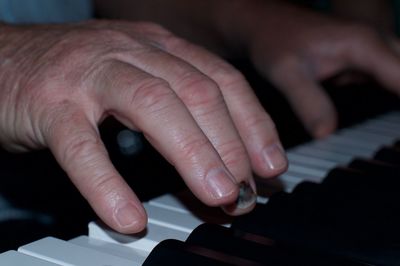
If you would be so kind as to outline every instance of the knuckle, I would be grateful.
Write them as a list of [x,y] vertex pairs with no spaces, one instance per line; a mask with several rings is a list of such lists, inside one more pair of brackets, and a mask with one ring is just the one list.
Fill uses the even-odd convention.
[[271,120],[267,115],[261,114],[252,114],[244,119],[245,125],[248,128],[257,128],[265,125],[269,125],[270,127],[274,127],[274,122],[273,124]]
[[69,141],[65,144],[63,148],[62,161],[67,165],[73,165],[76,160],[79,159],[79,164],[85,167],[91,167],[96,161],[94,156],[98,151],[98,149],[102,144],[99,138],[95,137],[89,132],[80,132],[74,134]]
[[[276,128],[275,124],[267,114],[263,113],[258,113],[260,114],[253,114],[249,116],[245,117],[245,119],[243,119],[244,123],[244,127],[247,129],[246,132],[247,135],[246,138],[252,138],[260,134],[260,129],[266,128],[267,127],[268,128],[268,132],[276,132]],[[278,137],[274,134],[267,134],[266,137],[269,138],[274,139]]]
[[208,147],[208,143],[209,144],[207,139],[197,135],[198,136],[193,136],[184,138],[184,139],[177,143],[180,150],[180,154],[181,158],[189,159],[191,161],[195,161],[195,158],[197,158],[199,154],[199,150],[200,151],[206,147]]
[[216,83],[211,80],[203,75],[194,72],[190,72],[183,76],[179,82],[180,92],[179,90],[179,95],[183,102],[187,105],[193,107],[208,105],[213,103],[222,101],[222,95]]
[[218,146],[217,149],[218,150],[221,157],[224,162],[228,167],[232,166],[233,167],[238,167],[236,166],[241,165],[245,162],[248,161],[247,154],[247,153],[243,145],[240,141],[236,140],[231,140],[233,141],[226,142]]
[[165,43],[167,50],[176,51],[190,51],[192,46],[189,42],[182,38],[179,38],[171,33],[169,34],[164,35],[163,42]]
[[139,112],[137,113],[144,112],[150,113],[159,112],[170,106],[176,102],[177,98],[173,91],[169,87],[168,83],[162,79],[156,78],[150,78],[152,79],[143,80],[139,86],[133,91],[133,94],[130,98],[130,104]]
[[174,34],[162,26],[158,24],[151,22],[137,22],[134,26],[137,32],[142,34],[148,38],[148,41],[159,48],[163,50],[168,50],[170,46],[170,44],[174,43],[175,40],[179,38],[174,35]]
[[221,87],[232,87],[232,85],[236,86],[238,84],[242,84],[246,82],[246,80],[243,74],[232,66],[224,62],[222,62],[215,64],[215,67],[211,70],[213,74],[214,79],[219,83]]

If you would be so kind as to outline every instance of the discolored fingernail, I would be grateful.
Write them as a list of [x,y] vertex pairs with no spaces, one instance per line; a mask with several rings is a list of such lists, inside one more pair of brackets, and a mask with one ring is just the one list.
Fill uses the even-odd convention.
[[217,199],[223,198],[228,196],[236,192],[237,188],[237,186],[234,177],[226,170],[222,168],[211,169],[207,174],[206,178],[206,182],[209,190],[214,198]]
[[239,188],[239,195],[237,199],[236,204],[237,208],[242,209],[246,209],[255,204],[256,200],[257,200],[257,196],[254,190],[253,189],[249,184],[245,182],[241,182]]
[[240,215],[249,212],[256,203],[257,197],[257,196],[252,186],[245,182],[241,182],[239,185],[239,194],[235,202],[234,203],[223,206],[222,207],[223,211],[229,214],[230,215]]
[[132,203],[128,202],[121,202],[117,207],[114,213],[114,218],[118,225],[122,228],[127,228],[132,227],[136,224],[140,222],[139,220],[142,216],[137,209]]
[[287,160],[286,156],[281,146],[277,144],[272,144],[272,145],[265,147],[262,153],[265,163],[270,170],[280,170],[286,168],[288,163]]

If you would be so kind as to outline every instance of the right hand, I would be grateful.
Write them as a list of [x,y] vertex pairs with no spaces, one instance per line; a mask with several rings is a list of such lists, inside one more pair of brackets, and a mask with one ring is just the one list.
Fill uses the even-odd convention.
[[226,211],[234,215],[247,212],[253,208],[254,201],[235,205],[239,191],[239,184],[246,183],[255,191],[252,169],[260,176],[274,176],[286,169],[287,163],[273,123],[260,104],[242,75],[225,62],[201,48],[174,36],[155,24],[100,21],[93,21],[82,24],[20,27],[2,26],[0,31],[0,143],[9,150],[18,151],[49,147],[72,181],[103,221],[116,230],[125,233],[139,232],[146,225],[146,214],[140,202],[113,166],[101,141],[97,127],[108,115],[112,115],[131,129],[141,131],[154,147],[175,167],[194,194],[205,203],[212,206],[225,206]]

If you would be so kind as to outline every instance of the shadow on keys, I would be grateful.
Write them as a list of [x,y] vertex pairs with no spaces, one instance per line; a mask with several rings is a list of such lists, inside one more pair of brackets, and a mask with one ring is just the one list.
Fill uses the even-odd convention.
[[373,159],[356,158],[345,167],[338,167],[330,171],[322,183],[302,182],[290,193],[282,192],[274,194],[266,204],[259,204],[253,213],[234,219],[232,226],[228,228],[213,224],[204,224],[196,228],[185,241],[169,240],[163,242],[154,249],[143,265],[148,266],[173,264],[178,265],[268,265],[272,266],[287,265],[400,265],[400,194],[398,190],[400,183],[400,141],[390,147],[385,147],[376,152]]
[[280,192],[271,197],[267,204],[257,206],[256,210],[250,214],[236,219],[232,225],[233,229],[271,238],[289,248],[309,250],[321,254],[325,254],[347,258],[372,265],[400,265],[400,194],[398,190],[400,186],[400,146],[397,142],[397,147],[383,148],[375,155],[374,160],[355,159],[346,167],[335,168],[328,175],[321,184],[309,182],[304,182],[297,186],[292,193]]

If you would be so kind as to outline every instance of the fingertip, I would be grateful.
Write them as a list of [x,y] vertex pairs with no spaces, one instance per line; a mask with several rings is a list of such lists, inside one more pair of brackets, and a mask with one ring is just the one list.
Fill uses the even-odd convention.
[[313,137],[318,139],[323,138],[333,133],[337,127],[337,116],[333,111],[321,117],[319,117],[313,120],[306,122],[305,125],[307,129]]
[[266,168],[266,170],[270,175],[277,174],[278,174],[286,170],[288,165],[288,161],[282,146],[278,143],[274,143],[263,148],[261,155],[263,159],[264,163],[264,168]]
[[130,201],[121,201],[115,206],[113,214],[113,219],[115,224],[114,229],[121,233],[129,234],[130,233],[136,233],[144,230],[147,224],[147,215],[142,206],[137,206],[134,202]]
[[216,168],[212,169],[207,173],[205,178],[207,191],[209,195],[205,201],[208,201],[207,204],[213,206],[217,206],[221,205],[226,204],[235,200],[239,192],[237,184],[235,179],[229,171],[224,167]]
[[311,135],[315,138],[318,139],[323,138],[331,134],[335,129],[335,127],[329,124],[323,123],[319,123],[319,124],[312,126],[312,128],[310,131]]
[[252,162],[253,168],[255,172],[258,176],[268,178],[275,177],[280,174],[286,171],[288,166],[288,160],[286,156],[285,152],[280,142],[273,141],[271,145],[271,143],[264,144],[264,146],[258,145],[262,148],[253,149],[251,153]]

